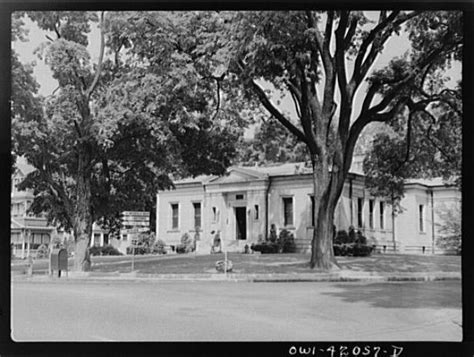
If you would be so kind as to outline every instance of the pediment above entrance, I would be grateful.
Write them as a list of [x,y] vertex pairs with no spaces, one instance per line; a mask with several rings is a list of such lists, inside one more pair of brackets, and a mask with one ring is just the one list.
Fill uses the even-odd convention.
[[211,180],[206,184],[210,185],[217,184],[231,183],[246,182],[265,179],[268,176],[257,172],[253,172],[252,170],[239,168],[232,168],[228,171],[227,175],[221,176]]

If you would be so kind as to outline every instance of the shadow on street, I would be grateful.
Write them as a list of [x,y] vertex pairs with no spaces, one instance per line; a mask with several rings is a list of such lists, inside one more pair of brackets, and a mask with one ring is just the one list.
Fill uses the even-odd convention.
[[[405,308],[410,309],[422,306],[425,308],[462,308],[461,285],[459,282],[447,281],[441,281],[430,284],[425,284],[421,282],[385,283],[379,283],[359,285],[355,284],[338,284],[334,286],[339,291],[323,292],[324,295],[335,297],[347,302],[365,302],[370,304],[374,307],[389,308]],[[394,291],[393,289],[387,289],[388,285],[398,284],[398,288]],[[446,290],[446,286],[452,286],[452,289]]]

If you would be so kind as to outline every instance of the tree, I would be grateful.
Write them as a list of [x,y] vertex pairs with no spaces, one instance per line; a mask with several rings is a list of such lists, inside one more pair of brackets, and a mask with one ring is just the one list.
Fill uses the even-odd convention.
[[437,245],[443,249],[455,249],[458,254],[460,254],[462,246],[462,236],[461,207],[460,203],[457,203],[449,205],[445,204],[439,207],[437,211],[442,223],[437,223],[438,231],[440,235],[437,239]]
[[395,192],[395,204],[403,197],[405,178],[420,178],[441,177],[458,185],[461,183],[462,147],[462,113],[461,90],[460,86],[455,90],[445,91],[439,102],[433,104],[424,110],[418,112],[410,118],[404,114],[392,122],[390,134],[384,133],[375,136],[372,147],[367,153],[364,162],[364,169],[369,187],[375,195],[389,197],[391,192]]
[[276,120],[272,118],[265,121],[256,129],[253,139],[243,139],[240,144],[239,152],[240,156],[238,160],[240,163],[248,165],[272,163],[309,161],[305,145],[299,141],[293,136]]
[[[222,46],[228,51],[222,62],[228,64],[226,74],[237,77],[247,98],[258,102],[293,135],[307,146],[313,168],[315,229],[312,241],[311,267],[330,269],[336,264],[332,246],[332,227],[335,208],[351,165],[355,145],[363,129],[371,122],[391,122],[403,112],[412,122],[433,103],[439,103],[443,92],[436,93],[429,88],[435,81],[444,92],[445,79],[439,77],[439,71],[447,68],[452,60],[460,60],[462,53],[462,18],[460,12],[448,11],[425,12],[415,11],[380,11],[374,21],[361,11],[337,11],[317,12],[307,11],[222,13],[220,32],[229,42]],[[388,40],[403,35],[410,47],[404,55],[394,58],[383,69],[374,69],[377,59],[388,50]],[[293,120],[273,103],[268,88],[287,93],[293,100],[298,120]]]
[[[75,269],[89,270],[90,264],[88,249],[94,220],[109,226],[116,224],[119,212],[125,209],[151,209],[156,191],[172,186],[171,174],[177,177],[205,173],[222,174],[235,154],[235,149],[229,144],[237,140],[240,132],[231,126],[217,125],[209,114],[216,111],[205,98],[212,95],[205,86],[185,87],[182,83],[193,83],[193,70],[169,58],[172,53],[169,41],[162,41],[163,61],[154,63],[152,72],[136,59],[143,47],[132,47],[136,52],[127,52],[133,42],[117,38],[116,18],[111,14],[83,12],[34,12],[27,15],[41,28],[53,32],[55,37],[47,35],[49,42],[42,45],[39,55],[50,67],[59,86],[53,95],[45,99],[42,107],[33,116],[19,115],[13,118],[13,131],[16,154],[25,156],[36,169],[22,182],[22,187],[33,187],[36,197],[32,209],[38,211],[49,210],[51,220],[73,230],[75,241]],[[97,23],[100,31],[100,54],[96,65],[91,64],[87,37],[92,24]],[[235,112],[221,107],[221,117],[231,120]]]
[[[32,123],[30,127],[25,127],[24,130],[29,130],[34,129],[34,124],[38,119],[38,112],[40,112],[41,105],[40,100],[37,96],[39,86],[33,75],[33,68],[31,64],[24,65],[20,60],[14,48],[11,49],[11,70],[12,74],[11,105],[11,110],[12,118],[17,118],[19,117],[28,118],[27,120]],[[14,12],[12,15],[12,42],[19,41],[25,41],[28,32],[24,27],[24,23],[20,13]],[[14,164],[16,160],[15,154],[18,143],[13,140],[12,157],[12,175],[14,171]]]

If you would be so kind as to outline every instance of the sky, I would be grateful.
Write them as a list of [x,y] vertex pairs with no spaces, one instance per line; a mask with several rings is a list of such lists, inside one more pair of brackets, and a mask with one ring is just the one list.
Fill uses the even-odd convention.
[[[37,47],[43,42],[47,41],[46,36],[48,33],[38,28],[38,26],[27,18],[25,18],[25,28],[29,30],[27,43],[18,41],[12,44],[12,46],[20,56],[20,60],[24,63],[35,62],[34,73],[37,80],[40,85],[39,94],[46,96],[51,95],[57,86],[57,82],[52,78],[52,74],[47,65],[42,61],[38,59],[34,52]],[[400,56],[408,49],[409,45],[407,36],[402,33],[400,36],[394,36],[388,41],[384,50],[375,63],[372,70],[382,68],[387,65],[392,58]],[[93,26],[89,38],[89,44],[88,49],[91,55],[91,59],[93,63],[97,63],[99,53],[100,43],[99,31],[97,26]],[[280,104],[274,103],[284,112],[293,119],[297,118],[292,99],[288,96],[281,100]],[[449,86],[454,86],[456,82],[461,76],[461,64],[457,62],[448,74],[452,79]],[[360,109],[362,100],[366,87],[362,86],[356,95],[354,110],[356,114]],[[372,12],[368,11],[364,14],[371,20],[376,21],[378,16],[378,12]],[[350,62],[348,62],[348,73],[351,74]],[[48,34],[54,39],[54,34]],[[322,92],[320,87],[320,93]]]

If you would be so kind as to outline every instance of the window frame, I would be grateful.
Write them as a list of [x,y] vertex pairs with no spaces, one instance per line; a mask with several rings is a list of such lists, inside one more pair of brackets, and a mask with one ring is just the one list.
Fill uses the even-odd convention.
[[[193,209],[193,216],[194,230],[195,228],[195,231],[198,226],[201,231],[202,227],[202,205],[201,201],[194,201],[193,203],[192,201]],[[197,217],[196,212],[196,208],[198,204],[199,206],[199,225],[196,225],[196,219]]]
[[[180,221],[179,212],[180,214],[179,202],[170,202],[171,216],[171,230],[179,230],[179,225]],[[174,225],[175,221],[174,209],[173,206],[176,206],[176,226]]]
[[[283,226],[286,227],[294,227],[295,225],[295,219],[294,214],[295,216],[294,203],[294,196],[282,196],[282,204],[283,222]],[[286,202],[290,202],[291,204],[291,222],[287,222]]]
[[375,200],[373,199],[369,199],[369,228],[374,229],[375,227],[374,215],[375,209]]
[[356,200],[357,227],[358,228],[364,228],[364,202],[365,204],[364,199],[363,197],[357,197]]
[[426,212],[425,205],[423,204],[418,204],[418,229],[420,233],[426,233],[426,220],[425,222],[426,216],[425,218]]

